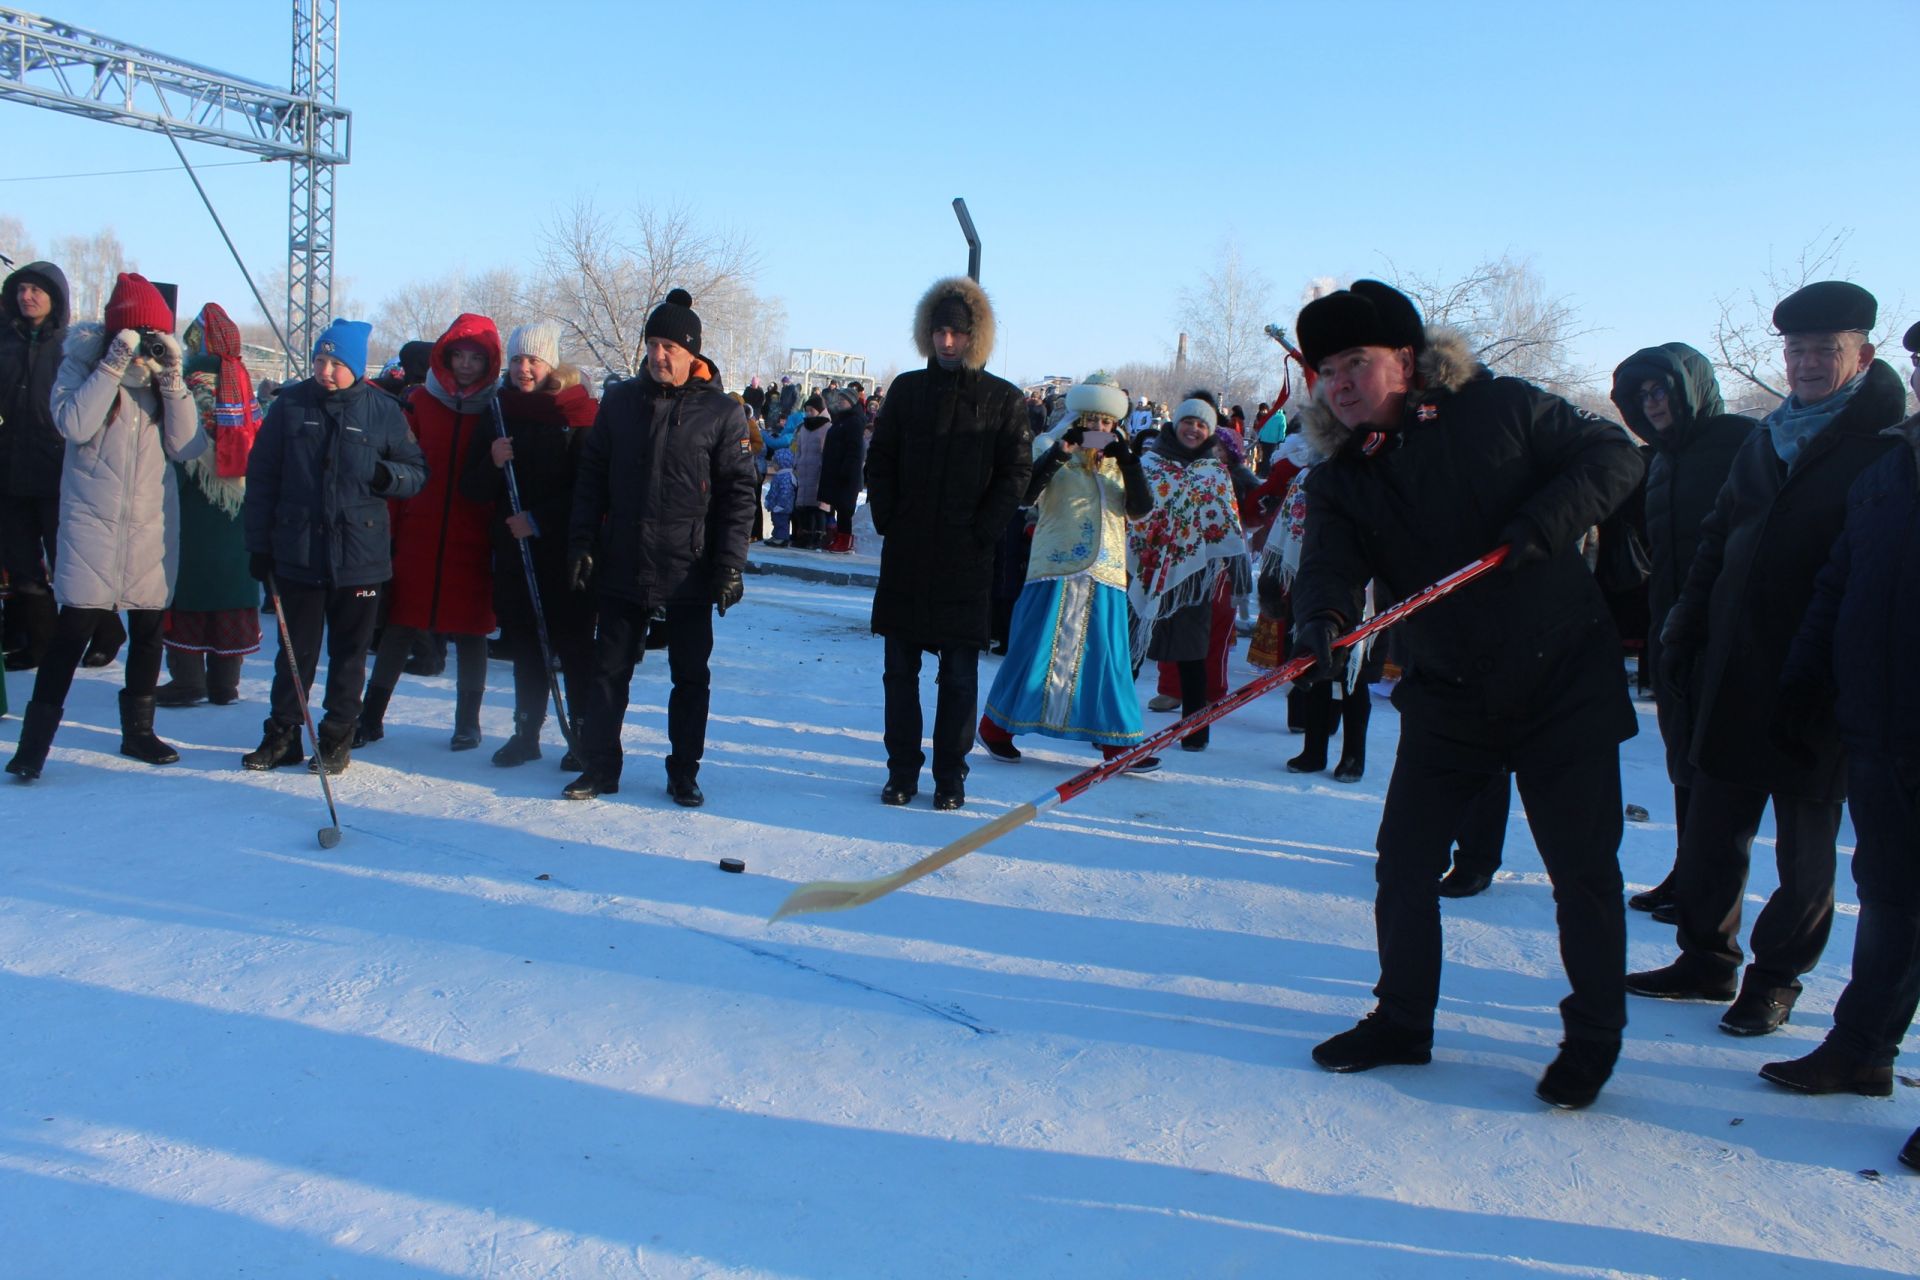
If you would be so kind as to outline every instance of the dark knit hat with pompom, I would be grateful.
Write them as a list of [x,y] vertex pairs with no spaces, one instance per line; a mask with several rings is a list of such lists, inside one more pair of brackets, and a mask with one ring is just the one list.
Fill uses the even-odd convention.
[[693,298],[686,290],[674,287],[649,316],[644,331],[645,339],[663,338],[676,343],[695,354],[700,352],[702,328],[700,318],[692,309]]

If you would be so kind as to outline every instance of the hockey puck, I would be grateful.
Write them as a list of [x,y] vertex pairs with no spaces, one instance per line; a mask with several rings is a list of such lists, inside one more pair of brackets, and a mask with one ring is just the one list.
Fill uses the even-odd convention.
[[1647,822],[1650,816],[1648,810],[1641,806],[1633,804],[1625,806],[1624,815],[1627,820],[1635,822]]
[[730,857],[720,859],[718,864],[721,870],[731,873],[743,873],[746,865],[742,859]]

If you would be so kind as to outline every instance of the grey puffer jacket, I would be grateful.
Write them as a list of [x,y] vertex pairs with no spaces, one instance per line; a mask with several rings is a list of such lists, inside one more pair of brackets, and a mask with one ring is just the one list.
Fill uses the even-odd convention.
[[186,461],[209,447],[182,374],[162,380],[164,392],[143,362],[136,360],[122,374],[100,365],[110,339],[97,323],[70,327],[51,398],[54,424],[66,442],[60,489],[60,549],[53,588],[62,605],[87,608],[159,610],[170,605],[178,568],[178,500],[170,461]]

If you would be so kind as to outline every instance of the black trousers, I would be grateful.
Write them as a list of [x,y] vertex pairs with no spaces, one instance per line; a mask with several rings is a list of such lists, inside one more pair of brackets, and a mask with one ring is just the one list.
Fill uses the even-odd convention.
[[328,584],[303,584],[279,582],[281,616],[294,647],[292,661],[299,673],[299,687],[293,683],[284,641],[276,658],[270,701],[272,719],[280,728],[297,730],[302,722],[301,703],[313,688],[324,628],[327,658],[324,715],[318,722],[318,731],[335,740],[349,736],[360,715],[368,649],[378,617],[382,586],[339,587]]
[[1836,1003],[1828,1042],[1874,1065],[1892,1063],[1920,1004],[1920,758],[1851,751],[1848,758],[1848,795],[1858,840],[1852,866],[1861,901],[1850,981]]
[[1692,780],[1686,826],[1675,870],[1679,944],[1683,963],[1707,973],[1731,975],[1743,961],[1739,940],[1752,843],[1770,798],[1774,808],[1779,885],[1755,921],[1751,939],[1754,974],[1749,978],[1777,991],[1798,993],[1799,977],[1817,965],[1832,928],[1837,833],[1842,814],[1842,804],[1783,796],[1725,781],[1697,769]]
[[1455,837],[1458,848],[1455,865],[1465,870],[1492,876],[1503,864],[1504,845],[1512,797],[1511,774],[1501,773],[1494,776],[1467,807]]
[[[96,632],[107,618],[117,618],[111,610],[74,607],[60,608],[54,636],[36,672],[32,700],[54,706],[64,705],[76,670]],[[151,696],[156,688],[163,655],[162,624],[165,615],[163,610],[129,610],[130,636],[125,663],[125,690],[135,696]]]
[[58,497],[8,497],[0,497],[0,560],[14,586],[46,587],[56,561],[59,505]]
[[[619,780],[623,761],[620,735],[629,703],[631,678],[645,651],[651,607],[605,595],[600,601],[591,678],[585,700],[582,749],[587,768],[606,780]],[[706,598],[666,604],[664,624],[671,686],[668,702],[667,726],[670,751],[665,763],[669,780],[695,781],[703,757],[710,700],[710,661],[713,645],[713,604]]]
[[[969,773],[966,758],[973,745],[978,718],[978,648],[950,645],[938,650],[932,769],[936,788],[960,785]],[[915,790],[926,757],[922,750],[923,724],[920,683],[923,650],[914,644],[890,636],[885,638],[883,678],[884,703],[884,737],[890,781]]]
[[[527,720],[536,726],[544,722],[550,698],[547,669],[537,630],[531,618],[501,621],[501,638],[511,657],[514,680],[516,721]],[[590,631],[567,629],[549,631],[549,640],[561,669],[569,714],[577,719],[583,714],[588,691],[594,679],[595,642]]]
[[[1623,826],[1617,745],[1607,744],[1568,762],[1545,765],[1514,759],[1513,774],[1553,889],[1562,960],[1573,990],[1560,1006],[1567,1037],[1616,1044],[1626,1023],[1626,934],[1618,851]],[[1439,994],[1442,940],[1437,883],[1449,864],[1453,837],[1471,807],[1501,775],[1462,770],[1445,765],[1444,745],[1422,744],[1417,727],[1403,724],[1402,744],[1389,785],[1378,839],[1376,923],[1382,977],[1374,990],[1384,1015],[1414,1032],[1430,1032]]]

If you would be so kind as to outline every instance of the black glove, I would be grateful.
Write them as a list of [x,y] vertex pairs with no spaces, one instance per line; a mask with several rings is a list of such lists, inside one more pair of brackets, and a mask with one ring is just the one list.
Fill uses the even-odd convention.
[[718,571],[713,582],[713,600],[719,614],[723,617],[729,608],[739,603],[744,594],[744,585],[741,570],[733,568],[723,568]]
[[1500,541],[1511,548],[1501,567],[1506,572],[1516,571],[1524,564],[1544,561],[1549,558],[1550,550],[1538,528],[1527,518],[1515,518],[1507,523],[1500,535]]
[[1294,681],[1299,687],[1311,687],[1332,678],[1335,674],[1332,653],[1333,642],[1341,633],[1341,628],[1336,621],[1323,615],[1308,619],[1297,626],[1294,637],[1294,657],[1311,656],[1314,660],[1313,665]]
[[1817,760],[1811,744],[1815,729],[1827,709],[1829,700],[1820,689],[1806,684],[1788,683],[1777,690],[1775,707],[1767,728],[1769,740],[1775,748],[1798,768],[1811,771]]
[[575,552],[568,560],[568,584],[573,591],[586,591],[591,583],[594,567],[592,555],[586,552]]
[[1691,646],[1674,643],[1663,639],[1663,647],[1660,654],[1659,675],[1671,690],[1683,696],[1690,696],[1697,653]]
[[390,472],[384,463],[376,462],[373,476],[370,485],[370,491],[375,495],[380,495],[389,491],[393,486],[392,477]]
[[1064,432],[1061,438],[1065,443],[1078,447],[1081,445],[1086,429],[1077,422]]
[[1103,456],[1114,460],[1123,468],[1129,465],[1137,458],[1127,438],[1116,435],[1102,450]]
[[252,552],[249,556],[248,572],[255,581],[265,584],[273,572],[275,563],[273,555],[267,552]]

